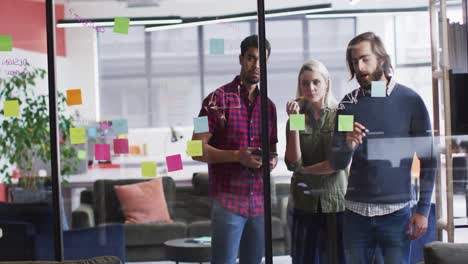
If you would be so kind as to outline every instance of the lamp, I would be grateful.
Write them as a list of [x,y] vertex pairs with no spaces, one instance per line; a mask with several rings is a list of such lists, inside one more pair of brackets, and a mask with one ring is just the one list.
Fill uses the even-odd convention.
[[[246,12],[248,13],[243,13],[228,15],[197,18],[183,18],[183,22],[178,24],[171,25],[149,26],[144,30],[148,32],[164,30],[171,29],[191,27],[203,25],[216,24],[223,23],[244,21],[253,20],[257,19],[257,12]],[[281,17],[294,15],[305,14],[316,12],[322,12],[327,11],[332,9],[332,5],[329,3],[325,4],[322,4],[305,6],[288,8],[269,10],[265,12],[265,18]]]

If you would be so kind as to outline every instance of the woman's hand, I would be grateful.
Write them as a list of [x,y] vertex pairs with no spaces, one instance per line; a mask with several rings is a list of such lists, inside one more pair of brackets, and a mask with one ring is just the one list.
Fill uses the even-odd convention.
[[286,107],[286,111],[289,117],[290,114],[299,114],[300,110],[300,107],[298,102],[296,101],[288,101]]

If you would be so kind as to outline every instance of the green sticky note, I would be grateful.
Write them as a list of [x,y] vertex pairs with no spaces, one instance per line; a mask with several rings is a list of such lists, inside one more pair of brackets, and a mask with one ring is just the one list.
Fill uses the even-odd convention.
[[129,18],[121,17],[115,17],[114,22],[114,31],[115,33],[128,34],[130,19]]
[[290,129],[291,131],[296,130],[305,130],[305,115],[303,114],[291,114],[290,117]]
[[224,39],[210,39],[210,54],[215,55],[223,55],[224,53]]
[[82,144],[86,143],[86,129],[84,128],[70,128],[70,138],[71,144]]
[[12,41],[12,36],[10,35],[0,35],[0,51],[12,51],[12,46],[13,48]]
[[142,162],[141,166],[142,176],[145,177],[155,177],[157,176],[156,163],[157,162]]
[[9,117],[18,117],[19,115],[19,101],[17,100],[9,100],[4,102],[4,116]]
[[338,118],[338,131],[341,132],[352,132],[354,129],[354,116],[352,115],[339,115]]
[[87,156],[87,155],[86,151],[81,150],[79,151],[78,152],[78,159],[81,160],[86,160]]
[[202,140],[193,140],[187,142],[187,152],[188,156],[194,157],[203,156]]

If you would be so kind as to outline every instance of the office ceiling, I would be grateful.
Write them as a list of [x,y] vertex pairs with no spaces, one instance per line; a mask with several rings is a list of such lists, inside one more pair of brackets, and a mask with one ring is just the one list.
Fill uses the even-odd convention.
[[[182,16],[186,17],[207,16],[213,16],[256,11],[257,5],[257,1],[253,0],[63,0],[66,6],[78,10],[83,17],[92,18],[97,18],[118,16],[129,16],[133,17],[146,16]],[[419,7],[428,5],[428,0],[394,0],[390,1],[386,0],[362,0],[355,4],[350,4],[350,0],[265,0],[265,6],[266,10],[273,9],[313,5],[317,4],[331,3],[334,10],[357,9],[378,9]]]

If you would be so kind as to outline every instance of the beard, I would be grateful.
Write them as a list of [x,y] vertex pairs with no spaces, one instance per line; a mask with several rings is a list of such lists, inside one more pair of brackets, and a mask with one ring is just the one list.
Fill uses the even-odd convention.
[[366,79],[356,75],[356,78],[361,87],[362,88],[366,90],[370,90],[372,81],[377,81],[381,79],[383,74],[384,74],[383,66],[379,65],[375,71],[371,73],[369,73],[369,79]]

